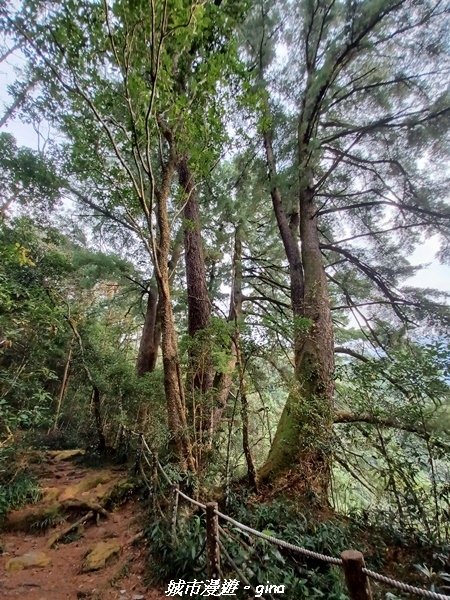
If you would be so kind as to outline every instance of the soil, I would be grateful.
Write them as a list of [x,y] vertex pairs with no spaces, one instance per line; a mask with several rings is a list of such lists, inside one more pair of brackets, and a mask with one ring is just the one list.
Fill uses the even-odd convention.
[[[49,549],[49,538],[58,531],[62,530],[88,512],[87,508],[69,516],[68,520],[42,533],[38,531],[7,531],[0,536],[0,546],[3,551],[0,555],[0,599],[5,600],[77,600],[81,599],[96,600],[161,600],[166,598],[162,590],[145,588],[144,573],[147,551],[139,540],[141,509],[136,499],[130,499],[115,508],[88,521],[69,543],[60,543]],[[53,504],[55,493],[54,488],[60,488],[62,495],[69,487],[73,489],[83,480],[95,474],[95,470],[78,465],[70,461],[57,461],[54,453],[46,453],[37,468],[41,486],[53,490]],[[119,556],[112,557],[100,571],[82,572],[83,559],[96,544],[106,541],[118,543],[121,548]],[[35,567],[14,571],[7,570],[8,561],[27,553],[41,551],[51,560],[49,566]],[[11,515],[12,519],[41,508],[45,508],[45,495],[43,501]],[[111,476],[116,482],[119,477],[126,478],[126,472],[111,468]],[[82,501],[90,502],[91,498],[84,492]],[[105,468],[100,472],[105,475]]]

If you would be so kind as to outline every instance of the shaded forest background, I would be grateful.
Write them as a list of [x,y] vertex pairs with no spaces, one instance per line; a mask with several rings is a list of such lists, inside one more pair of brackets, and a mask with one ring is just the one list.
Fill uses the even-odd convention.
[[[411,264],[411,254],[432,239],[440,242],[438,261],[449,260],[449,7],[440,0],[301,0],[101,2],[27,0],[1,4],[2,61],[16,60],[17,79],[8,89],[10,101],[1,118],[0,277],[0,512],[27,500],[34,484],[14,460],[26,446],[76,447],[82,444],[102,456],[127,455],[126,427],[143,433],[182,486],[199,497],[217,499],[244,522],[283,534],[284,538],[333,555],[351,545],[365,548],[376,564],[391,565],[432,589],[448,590],[450,484],[448,294],[410,285],[420,267]],[[255,580],[285,582],[293,597],[346,598],[342,583],[332,572],[267,550],[262,562],[253,550],[239,559]],[[149,548],[163,556],[160,577],[189,576],[198,550],[198,521],[186,519],[184,544],[172,546],[167,531],[153,514]],[[6,127],[14,116],[50,133],[37,150],[19,146]]]

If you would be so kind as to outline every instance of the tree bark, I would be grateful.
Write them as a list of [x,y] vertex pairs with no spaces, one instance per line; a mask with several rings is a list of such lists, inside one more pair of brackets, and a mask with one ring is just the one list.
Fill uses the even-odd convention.
[[270,131],[266,131],[263,135],[271,198],[275,216],[289,266],[291,302],[294,318],[303,314],[303,298],[304,292],[303,269],[298,240],[299,214],[297,210],[293,211],[290,218],[288,216],[283,205],[281,192],[277,184],[277,172],[276,163],[273,150],[272,135]]
[[242,315],[242,306],[243,302],[242,285],[243,276],[242,261],[242,223],[238,223],[235,230],[234,243],[233,260],[232,287],[230,295],[230,305],[229,309],[228,322],[234,323],[234,330],[230,342],[230,355],[225,372],[217,373],[214,381],[215,397],[215,401],[211,424],[211,434],[220,424],[223,412],[227,405],[233,381],[233,375],[236,367],[238,355],[238,333],[239,321]]
[[244,389],[241,394],[241,408],[242,430],[243,449],[246,461],[249,484],[250,484],[254,491],[258,491],[257,484],[256,471],[250,447],[249,434],[248,405],[248,398]]
[[136,367],[137,376],[142,376],[146,373],[151,372],[155,369],[160,339],[160,329],[157,317],[158,315],[158,292],[155,286],[151,285],[148,291],[148,295],[146,311],[143,330],[140,342]]
[[185,193],[185,201],[183,213],[184,219],[184,247],[187,293],[188,321],[188,333],[191,339],[189,347],[189,361],[186,379],[186,393],[189,423],[194,433],[195,439],[195,456],[198,470],[203,462],[203,452],[210,442],[210,427],[212,410],[211,401],[208,392],[212,389],[214,377],[211,356],[210,340],[207,333],[207,329],[210,323],[211,305],[207,289],[206,274],[198,201],[192,173],[189,168],[187,156],[181,156],[178,160],[177,168],[180,185]]
[[295,480],[308,489],[314,492],[321,503],[326,503],[330,474],[330,442],[332,434],[334,382],[333,378],[334,364],[334,339],[327,283],[320,250],[319,237],[312,190],[308,187],[300,193],[300,234],[302,245],[302,259],[304,278],[304,301],[301,328],[303,332],[295,347],[295,363],[296,389],[291,391],[279,422],[276,434],[266,463],[260,471],[260,479],[271,481],[291,471],[295,473]]
[[[158,288],[151,282],[148,292],[147,306],[136,366],[136,371],[138,376],[142,376],[155,370],[159,350],[161,343],[161,304],[159,301]],[[181,254],[182,241],[181,230],[179,230],[173,243],[172,253],[169,263],[169,278],[172,280]],[[137,426],[141,431],[145,431],[149,413],[149,405],[148,401],[139,406],[137,417]]]
[[59,419],[60,417],[62,404],[66,394],[68,383],[73,350],[73,346],[75,335],[73,335],[69,346],[69,350],[64,370],[63,379],[61,385],[56,408],[54,424],[52,430],[57,431]]
[[170,189],[176,166],[176,159],[174,151],[170,148],[170,155],[164,169],[161,186],[156,192],[156,216],[158,231],[155,272],[158,286],[161,315],[161,344],[164,374],[164,384],[167,407],[169,431],[171,436],[171,442],[177,455],[181,467],[196,471],[192,453],[192,448],[188,433],[184,393],[180,369],[177,337],[171,301],[169,262],[171,235],[167,204],[170,193]]
[[[198,202],[193,177],[188,165],[187,157],[183,156],[179,159],[177,168],[180,184],[185,194],[184,219],[184,242],[188,313],[188,332],[190,337],[194,338],[208,327],[211,313],[211,304],[208,294],[203,246],[201,235],[201,226]],[[191,376],[194,389],[199,389],[204,393],[212,387],[213,375],[209,353],[199,339],[199,344],[193,343],[191,348],[190,365]],[[205,348],[207,357],[204,353]]]
[[[139,377],[143,377],[147,373],[153,372],[155,368],[161,339],[160,306],[157,287],[151,284],[148,293],[147,305],[143,329],[141,337],[136,366],[136,372]],[[136,419],[137,427],[140,431],[145,432],[147,425],[149,414],[149,400],[147,399],[139,405]]]

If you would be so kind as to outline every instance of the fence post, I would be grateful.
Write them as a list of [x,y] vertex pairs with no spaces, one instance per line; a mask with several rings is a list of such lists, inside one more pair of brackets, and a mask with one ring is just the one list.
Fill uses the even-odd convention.
[[217,514],[214,512],[218,510],[218,504],[215,502],[206,503],[206,540],[208,576],[211,579],[219,579],[220,575],[220,560],[219,537],[219,527]]
[[372,595],[368,578],[362,570],[365,565],[363,554],[361,552],[352,550],[345,550],[341,555],[347,587],[351,600],[372,600]]

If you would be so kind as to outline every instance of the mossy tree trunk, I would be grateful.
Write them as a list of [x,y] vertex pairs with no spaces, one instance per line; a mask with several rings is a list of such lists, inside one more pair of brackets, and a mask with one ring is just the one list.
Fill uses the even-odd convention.
[[295,380],[282,413],[267,461],[259,473],[261,480],[273,482],[286,475],[293,475],[292,483],[295,487],[314,492],[320,502],[326,503],[330,476],[330,454],[333,417],[334,367],[334,352],[333,331],[326,278],[319,246],[319,236],[311,190],[307,189],[300,197],[300,228],[302,244],[302,258],[304,282],[304,292],[303,315],[301,319],[297,318],[298,333],[295,346]]

